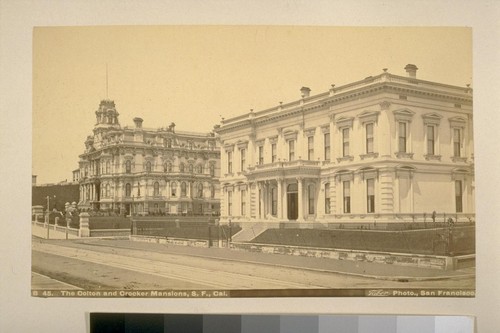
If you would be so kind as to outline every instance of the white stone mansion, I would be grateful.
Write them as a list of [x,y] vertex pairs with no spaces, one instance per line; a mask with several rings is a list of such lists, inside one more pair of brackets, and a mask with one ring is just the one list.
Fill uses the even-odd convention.
[[417,67],[410,64],[405,67],[407,76],[393,75],[385,69],[381,74],[341,86],[332,85],[329,91],[310,96],[310,88],[301,88],[302,97],[298,100],[224,120],[216,130],[221,144],[221,221],[245,222],[260,221],[293,221],[327,223],[372,222],[430,221],[432,212],[449,215],[462,221],[474,218],[474,185],[472,89],[422,80],[416,77]]

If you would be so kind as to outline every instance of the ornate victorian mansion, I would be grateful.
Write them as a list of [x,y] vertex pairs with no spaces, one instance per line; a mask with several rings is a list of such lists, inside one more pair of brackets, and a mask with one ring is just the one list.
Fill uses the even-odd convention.
[[303,87],[301,99],[259,111],[254,111],[223,121],[216,131],[221,143],[221,217],[223,221],[243,222],[260,221],[298,221],[324,223],[430,221],[434,211],[439,217],[446,215],[463,222],[474,218],[474,187],[472,89],[421,80],[416,77],[417,66],[406,65],[407,76],[393,75],[385,69],[381,74],[341,86],[332,85],[329,91],[310,96],[310,89]]
[[85,142],[85,152],[80,155],[79,168],[80,198],[79,207],[124,214],[219,214],[220,207],[219,198],[220,153],[214,133],[196,133],[176,131],[173,123],[167,128],[150,129],[142,128],[142,118],[134,118],[135,128],[120,127],[114,101],[102,100],[96,113],[96,122],[92,136],[88,136]]

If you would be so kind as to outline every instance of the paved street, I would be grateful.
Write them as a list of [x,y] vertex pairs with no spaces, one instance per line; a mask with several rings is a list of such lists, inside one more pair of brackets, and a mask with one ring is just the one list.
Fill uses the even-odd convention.
[[[357,288],[473,288],[475,280],[471,269],[452,272],[396,266],[268,254],[243,252],[212,248],[208,249],[136,242],[125,240],[84,239],[78,240],[45,240],[34,238],[32,242],[33,259],[32,263],[33,271],[71,285],[85,289],[258,289]],[[34,279],[33,289],[46,288]]]

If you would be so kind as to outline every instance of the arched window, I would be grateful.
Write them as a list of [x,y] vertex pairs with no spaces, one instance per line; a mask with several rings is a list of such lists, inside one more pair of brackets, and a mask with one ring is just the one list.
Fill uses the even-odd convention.
[[159,184],[160,183],[156,182],[154,184],[154,196],[159,196]]
[[214,164],[210,164],[210,176],[213,177],[215,176],[215,169]]
[[190,171],[188,172],[193,173],[193,164],[189,164],[189,168],[188,166],[189,170]]
[[183,182],[181,184],[181,197],[185,197],[186,195],[186,184],[187,183]]
[[150,173],[152,170],[152,165],[150,161],[149,160],[146,164],[146,172]]
[[172,182],[171,185],[171,196],[174,197],[176,196],[177,183],[176,182]]
[[198,174],[202,174],[203,172],[203,165],[199,164],[198,163],[196,170],[196,171]]
[[200,198],[203,198],[203,185],[204,184],[200,183],[198,185],[198,195],[196,195]]
[[184,164],[182,163],[180,163],[179,168],[179,172],[183,173],[184,171]]
[[125,172],[127,173],[131,173],[131,161],[129,160],[128,159],[125,163],[125,170],[126,168]]
[[110,161],[108,161],[106,162],[105,173],[108,174],[110,173]]
[[125,186],[125,195],[126,197],[130,197],[131,195],[131,187],[130,183],[127,183]]

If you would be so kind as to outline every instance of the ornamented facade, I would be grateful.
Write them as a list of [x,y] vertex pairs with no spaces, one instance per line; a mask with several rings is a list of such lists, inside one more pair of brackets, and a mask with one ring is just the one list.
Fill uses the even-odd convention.
[[407,77],[390,74],[386,69],[379,75],[338,87],[332,85],[329,91],[311,97],[309,88],[301,88],[302,99],[224,120],[216,130],[221,141],[221,220],[226,221],[298,221],[325,223],[431,221],[432,211],[465,221],[474,218],[474,190],[472,89],[416,79],[417,66],[406,65]]
[[173,123],[167,128],[150,129],[142,128],[142,118],[134,118],[135,127],[121,127],[118,120],[119,115],[112,100],[102,100],[96,113],[96,124],[93,130],[93,135],[87,137],[85,144],[85,152],[80,155],[79,168],[80,198],[79,207],[126,214],[197,214],[217,215],[220,211],[219,195],[220,151],[214,133],[197,133],[176,131]]

